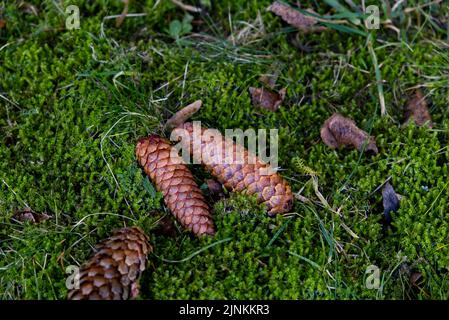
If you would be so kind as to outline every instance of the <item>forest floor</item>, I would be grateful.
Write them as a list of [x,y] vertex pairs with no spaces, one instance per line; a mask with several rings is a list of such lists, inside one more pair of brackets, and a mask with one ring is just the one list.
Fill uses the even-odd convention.
[[[0,1],[0,115],[0,299],[66,299],[66,267],[84,263],[96,243],[121,226],[139,225],[149,236],[155,251],[149,256],[149,265],[141,280],[141,299],[449,299],[449,219],[448,178],[449,98],[448,7],[440,1],[410,1],[381,12],[381,28],[372,30],[350,23],[359,13],[349,4],[354,1],[340,1],[345,10],[334,1],[301,1],[302,8],[311,8],[321,15],[331,14],[348,22],[323,32],[302,34],[267,9],[271,1],[259,0],[192,1],[188,4],[202,7],[202,13],[188,13],[170,1],[129,1],[129,16],[117,27],[115,16],[123,12],[123,1],[70,1],[80,9],[80,29],[66,29],[65,1],[53,0]],[[200,98],[204,106],[192,117],[207,127],[220,129],[279,129],[279,172],[288,180],[297,196],[291,212],[271,218],[253,197],[231,194],[215,203],[209,198],[217,231],[214,237],[197,238],[177,225],[173,235],[160,234],[160,221],[173,220],[162,199],[136,162],[134,151],[138,138],[153,133],[164,135],[163,124],[174,112]],[[375,137],[379,153],[375,156],[347,148],[332,150],[320,140],[320,127],[335,111],[353,119],[358,126]],[[276,89],[286,88],[286,96],[279,110],[274,112],[253,107],[248,88],[262,86],[260,75],[278,73]],[[425,93],[434,127],[403,125],[405,104],[417,86]],[[388,180],[401,197],[399,210],[392,213],[392,226],[384,225],[381,186]],[[25,207],[50,218],[37,224],[13,219]],[[198,183],[204,189],[207,173],[199,166],[191,166]],[[365,1],[378,6],[382,1]],[[381,113],[384,98],[386,114]]]

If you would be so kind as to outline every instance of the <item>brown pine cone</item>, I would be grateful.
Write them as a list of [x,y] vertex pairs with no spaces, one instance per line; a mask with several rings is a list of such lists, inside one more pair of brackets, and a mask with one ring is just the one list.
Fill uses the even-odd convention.
[[215,232],[212,217],[209,211],[209,208],[192,174],[181,158],[175,151],[168,141],[156,135],[152,135],[147,138],[140,139],[136,148],[136,155],[139,162],[142,167],[151,180],[156,186],[157,190],[163,193],[165,203],[172,213],[180,222],[183,226],[199,236],[206,234],[213,235]]
[[103,241],[96,246],[97,252],[81,267],[80,274],[79,288],[70,290],[68,294],[68,300],[125,300],[129,298],[133,298],[138,295],[138,281],[141,274],[146,269],[147,257],[148,253],[152,251],[152,247],[148,244],[148,239],[141,229],[137,227],[121,228],[115,231],[112,236]]
[[[251,195],[256,195],[259,202],[264,203],[267,207],[269,215],[273,215],[279,213],[287,212],[292,208],[293,200],[293,195],[289,184],[278,174],[272,170],[270,170],[270,166],[254,156],[254,161],[249,161],[251,156],[248,151],[242,146],[236,143],[231,139],[222,136],[218,130],[214,130],[215,134],[213,139],[203,132],[208,129],[201,128],[201,136],[196,137],[193,133],[193,123],[186,123],[179,129],[185,129],[188,135],[188,140],[181,139],[181,143],[186,149],[190,142],[190,151],[195,162],[201,162],[212,175],[227,188],[235,192],[242,192]],[[232,154],[232,158],[228,157]]]

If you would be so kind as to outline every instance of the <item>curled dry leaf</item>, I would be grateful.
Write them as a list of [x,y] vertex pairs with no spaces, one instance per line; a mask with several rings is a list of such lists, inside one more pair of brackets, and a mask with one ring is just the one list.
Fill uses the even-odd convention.
[[202,105],[202,100],[198,100],[183,108],[173,115],[166,123],[165,127],[169,130],[180,126],[188,120],[191,116],[197,112],[198,112]]
[[50,217],[49,215],[45,213],[38,213],[34,212],[31,208],[27,207],[27,208],[18,211],[14,214],[13,219],[18,220],[16,221],[24,222],[28,221],[35,224],[40,223],[51,218]]
[[251,43],[259,40],[263,38],[266,33],[265,28],[263,21],[262,16],[258,10],[257,18],[252,21],[249,21],[243,25],[242,29],[237,29],[226,38],[231,42],[236,45],[238,44],[243,45]]
[[320,133],[321,137],[325,144],[334,149],[344,146],[352,146],[356,148],[360,151],[364,150],[367,152],[377,154],[378,152],[374,137],[367,135],[369,134],[357,127],[354,121],[335,112],[330,118],[326,120],[321,129]]
[[421,126],[427,124],[432,129],[432,120],[425,99],[421,90],[417,90],[412,98],[408,101],[406,111],[406,116],[405,114],[406,119],[405,124],[409,123],[410,121],[414,121],[416,125]]
[[382,194],[384,211],[384,215],[385,219],[388,224],[391,223],[391,212],[396,212],[399,208],[399,198],[398,196],[389,182],[388,182],[383,186],[382,190]]
[[274,111],[278,110],[285,97],[286,93],[286,88],[281,89],[279,92],[272,91],[268,89],[262,88],[258,88],[250,87],[249,90],[251,97],[252,103],[254,106],[262,108],[267,110]]
[[321,26],[317,25],[318,22],[316,18],[303,14],[299,11],[290,6],[277,1],[275,1],[266,9],[281,17],[284,21],[303,32],[307,33],[312,32],[321,32],[326,30],[328,28]]

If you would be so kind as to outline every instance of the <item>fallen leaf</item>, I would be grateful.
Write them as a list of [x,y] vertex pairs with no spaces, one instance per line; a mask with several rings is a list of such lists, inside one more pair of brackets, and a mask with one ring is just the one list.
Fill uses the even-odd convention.
[[404,124],[408,124],[410,121],[414,121],[416,125],[421,126],[427,124],[432,129],[432,123],[431,116],[429,112],[425,98],[421,90],[417,90],[412,98],[408,101],[406,109],[406,115],[405,113],[406,120]]
[[286,89],[284,88],[278,92],[272,91],[268,89],[262,88],[258,88],[250,87],[249,90],[251,96],[252,104],[257,107],[272,111],[276,111],[280,106],[284,99],[286,94]]
[[389,182],[386,182],[382,189],[382,193],[384,212],[385,221],[389,224],[390,224],[392,219],[391,216],[391,212],[396,212],[399,208],[399,199],[396,193],[393,188]]
[[14,214],[13,219],[18,220],[16,221],[24,222],[28,221],[32,223],[39,223],[44,221],[50,219],[50,216],[45,213],[38,213],[34,212],[31,208],[28,207],[22,210],[19,210]]
[[352,146],[360,151],[364,150],[369,153],[377,154],[378,152],[374,137],[367,135],[369,134],[357,127],[354,121],[335,112],[330,118],[326,120],[321,129],[320,134],[324,143],[333,149],[339,148],[343,146]]
[[123,4],[124,2],[124,7],[122,12],[120,16],[116,18],[116,27],[120,27],[122,24],[128,13],[129,7],[129,0],[122,0]]
[[6,25],[6,21],[2,19],[0,19],[0,29],[4,28]]
[[301,31],[306,33],[311,32],[321,32],[327,30],[327,28],[322,26],[317,26],[318,22],[316,18],[301,13],[301,12],[290,6],[277,1],[275,1],[266,9],[279,16],[286,22],[294,27],[298,28]]
[[184,123],[194,114],[200,109],[202,105],[202,100],[198,100],[183,108],[173,115],[166,123],[165,127],[169,130],[177,127],[182,125]]

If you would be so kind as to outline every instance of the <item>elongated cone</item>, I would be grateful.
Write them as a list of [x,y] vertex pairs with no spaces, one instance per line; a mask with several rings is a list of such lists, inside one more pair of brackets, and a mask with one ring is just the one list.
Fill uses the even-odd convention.
[[96,246],[97,251],[80,269],[79,288],[75,288],[69,291],[68,296],[68,300],[124,300],[138,296],[138,281],[141,274],[146,269],[147,256],[152,249],[148,242],[148,239],[140,228],[136,227],[129,227],[116,230],[113,235],[100,243]]
[[139,162],[158,190],[163,193],[165,203],[172,213],[180,222],[183,226],[199,236],[206,234],[213,235],[214,231],[213,221],[206,201],[194,179],[193,175],[183,161],[181,157],[177,155],[176,151],[167,140],[156,135],[152,135],[147,138],[140,139],[136,148],[136,155]]
[[194,124],[190,123],[186,123],[178,128],[174,134],[181,138],[181,143],[184,148],[189,148],[195,162],[201,162],[212,175],[227,188],[235,192],[240,192],[252,195],[256,195],[259,202],[264,203],[267,207],[269,215],[287,212],[292,208],[293,200],[293,195],[290,187],[288,183],[266,163],[254,155],[250,154],[242,145],[235,143],[232,139],[225,137],[217,130],[206,129],[199,126],[198,130],[194,130]]

